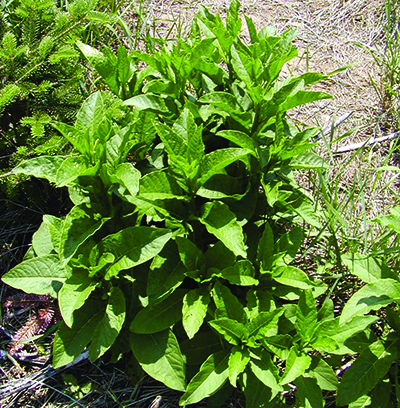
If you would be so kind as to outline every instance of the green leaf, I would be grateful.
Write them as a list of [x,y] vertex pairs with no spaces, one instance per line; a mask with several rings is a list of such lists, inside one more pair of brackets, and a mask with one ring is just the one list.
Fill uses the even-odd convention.
[[167,229],[146,227],[129,227],[118,232],[107,236],[93,249],[100,254],[108,252],[115,256],[115,263],[109,268],[104,279],[108,280],[117,275],[122,270],[130,269],[151,259],[160,252],[173,234]]
[[284,285],[305,290],[314,288],[317,285],[309,279],[306,273],[295,267],[291,266],[283,266],[275,269],[273,276],[274,280]]
[[234,387],[238,386],[236,384],[238,376],[244,371],[247,365],[250,360],[250,354],[248,348],[242,345],[243,346],[237,346],[233,347],[230,353],[229,358],[229,380],[232,386]]
[[186,294],[183,300],[182,315],[182,323],[185,330],[189,338],[189,339],[193,338],[200,328],[206,316],[207,310],[208,305],[211,299],[208,291],[200,288],[198,288],[190,291]]
[[236,297],[231,292],[228,288],[217,281],[214,286],[212,293],[213,298],[217,309],[215,314],[216,318],[226,318],[235,320],[242,323],[246,323],[247,319],[246,314],[242,305]]
[[104,354],[113,344],[122,328],[125,318],[126,312],[125,299],[122,290],[115,286],[111,290],[106,309],[105,314],[94,330],[92,340],[89,349],[89,357],[92,362],[96,360]]
[[207,268],[215,268],[219,270],[222,270],[228,267],[233,265],[236,259],[236,257],[221,241],[217,241],[214,245],[210,246],[204,254]]
[[229,283],[236,285],[245,286],[250,286],[258,284],[258,280],[254,278],[255,274],[255,270],[253,265],[250,261],[246,260],[240,260],[234,265],[226,268],[222,271],[220,276],[225,279],[229,281]]
[[61,234],[61,241],[60,252],[64,259],[64,265],[68,262],[82,244],[97,232],[109,218],[104,218],[99,214],[93,214],[91,210],[84,204],[79,204],[81,205],[74,206],[67,216],[63,224],[63,228]]
[[186,387],[185,380],[185,367],[184,362],[177,339],[171,330],[165,330],[160,332],[152,334],[139,334],[131,333],[130,342],[133,353],[136,358],[145,372],[155,379],[162,382],[168,387],[180,391],[185,391]]
[[219,149],[214,151],[207,154],[202,161],[200,167],[199,172],[198,189],[210,178],[214,175],[220,173],[224,168],[233,163],[237,161],[242,161],[252,152],[246,149],[236,148],[228,148],[224,149]]
[[399,340],[397,339],[391,342],[388,341],[384,343],[379,340],[372,344],[362,352],[353,364],[345,373],[339,387],[337,397],[337,404],[341,406],[346,405],[353,402],[373,389],[378,382],[388,371],[394,360],[398,359],[399,351],[398,353]]
[[47,226],[50,236],[51,243],[53,248],[56,253],[60,253],[61,239],[61,233],[63,226],[64,219],[63,221],[62,219],[46,214],[43,217],[43,223]]
[[297,307],[296,317],[297,317],[295,325],[297,331],[301,338],[304,343],[310,342],[314,335],[318,324],[317,315],[317,311],[314,297],[311,290],[305,290],[301,293]]
[[147,285],[147,294],[149,298],[149,305],[152,306],[154,302],[164,298],[179,286],[185,278],[186,267],[183,264],[181,260],[174,241],[170,240],[164,247],[160,253],[154,257],[150,267],[149,275]]
[[[102,96],[100,92],[95,92],[88,97],[82,105],[78,112],[75,124],[76,129],[83,134],[89,131],[89,137],[91,138],[96,130],[99,126],[104,118],[103,105],[103,101]],[[89,138],[89,148],[94,150],[94,141]]]
[[150,200],[182,199],[186,199],[186,198],[182,189],[176,182],[175,179],[162,170],[163,171],[155,171],[150,173],[146,175],[140,179],[140,186],[139,197]]
[[337,391],[339,383],[336,375],[331,366],[323,360],[321,356],[313,356],[311,364],[307,371],[303,375],[303,377],[308,377],[316,379],[317,383],[321,389],[329,391]]
[[382,226],[386,227],[391,228],[398,234],[400,234],[400,207],[395,207],[390,210],[390,215],[382,216],[381,216],[376,219]]
[[131,323],[130,330],[133,332],[141,334],[148,334],[162,331],[170,327],[182,318],[182,302],[185,294],[183,290],[177,290],[164,300],[153,307],[148,306],[139,312]]
[[311,363],[311,357],[301,351],[299,351],[297,345],[296,345],[291,348],[288,358],[286,362],[286,366],[285,371],[281,379],[280,384],[284,385],[292,382],[296,379],[304,374],[304,373],[309,367]]
[[52,183],[56,183],[56,175],[58,170],[65,159],[65,157],[61,156],[42,156],[27,160],[22,162],[12,170],[12,174],[23,174],[36,177],[37,178],[42,178],[46,179]]
[[188,385],[185,393],[181,398],[179,403],[182,405],[194,404],[212,395],[220,389],[227,382],[229,375],[229,353],[223,349],[222,351],[212,354],[202,365],[199,371],[192,379]]
[[248,324],[249,336],[253,337],[255,340],[264,338],[266,336],[272,336],[278,334],[276,333],[279,318],[284,312],[284,308],[279,308],[269,312],[262,312],[259,314]]
[[232,344],[237,345],[241,344],[242,342],[247,340],[249,333],[245,325],[234,320],[225,318],[214,320],[208,322],[208,324],[221,334],[222,334],[226,341]]
[[277,406],[276,401],[273,401],[273,397],[274,398],[272,389],[264,385],[255,375],[248,367],[245,371],[243,375],[243,383],[244,392],[246,400],[246,408],[274,408]]
[[105,310],[103,302],[89,299],[79,310],[79,313],[76,313],[74,317],[74,323],[70,329],[63,321],[58,329],[54,339],[53,348],[53,367],[58,368],[73,362],[81,353],[89,343],[92,338],[95,329],[104,316]]
[[261,238],[259,242],[257,253],[257,259],[260,265],[261,274],[263,273],[271,271],[273,259],[274,251],[274,238],[272,230],[268,222],[264,223],[264,230]]
[[2,281],[8,285],[18,289],[20,289],[27,293],[31,293],[41,295],[49,295],[55,298],[63,283],[68,276],[68,271],[64,269],[56,255],[45,255],[47,256],[37,257],[23,261],[8,272],[2,277]]
[[278,380],[279,370],[274,364],[269,353],[263,350],[261,354],[259,359],[252,358],[250,362],[250,367],[255,376],[267,387],[273,390],[275,396],[277,392],[283,391],[283,388],[279,385]]
[[198,271],[196,270],[201,270],[205,263],[204,255],[197,247],[194,243],[187,238],[181,237],[177,237],[175,240],[177,244],[180,257],[182,262],[185,266],[189,272]]
[[247,256],[242,228],[239,223],[238,223],[234,213],[232,213],[227,205],[218,201],[205,203],[202,208],[202,215],[199,220],[205,225],[208,231],[222,241],[224,245],[236,255],[246,258]]
[[136,107],[139,110],[147,110],[156,113],[161,114],[166,113],[170,113],[170,108],[171,107],[167,106],[165,98],[157,95],[148,93],[149,94],[138,95],[128,99],[123,102],[123,105]]
[[296,395],[301,407],[308,408],[323,408],[324,402],[322,395],[322,391],[317,382],[314,378],[306,378],[300,375],[295,381],[296,391]]
[[366,285],[353,295],[346,304],[340,317],[340,325],[352,319],[353,317],[367,314],[370,310],[377,310],[395,301],[400,303],[400,283],[392,279],[381,279]]
[[[379,318],[375,316],[355,316],[351,320],[347,321],[342,324],[340,322],[340,317],[338,317],[323,321],[317,330],[317,336],[322,335],[331,339],[336,342],[339,348],[331,351],[334,354],[352,354],[356,351],[350,348],[349,340],[357,334],[365,331],[372,324],[379,320]],[[313,344],[315,348],[314,342]]]
[[119,96],[119,88],[118,83],[116,66],[117,64],[117,60],[114,55],[110,52],[107,56],[102,53],[94,48],[88,45],[81,42],[82,41],[77,41],[76,44],[83,54],[100,75],[105,82],[110,88],[110,89],[115,95]]
[[58,301],[61,314],[66,325],[71,328],[73,324],[73,312],[83,306],[86,300],[94,289],[98,286],[97,282],[89,278],[86,271],[75,270],[72,276],[67,279],[58,293]]
[[312,102],[324,99],[330,99],[333,97],[328,94],[323,92],[313,91],[307,91],[301,90],[293,95],[288,97],[284,103],[280,105],[281,112],[285,112],[295,107]]
[[255,143],[252,138],[245,133],[237,130],[223,130],[216,133],[216,135],[224,138],[230,141],[239,147],[251,151],[253,156],[257,158],[258,156]]
[[37,256],[41,256],[50,255],[54,249],[51,239],[48,225],[44,222],[42,222],[38,230],[33,234],[32,239],[32,246]]
[[389,267],[377,259],[371,256],[361,254],[353,253],[347,253],[342,256],[342,260],[343,264],[349,268],[350,272],[362,280],[367,283],[371,283],[381,279],[387,278],[398,279],[397,274],[392,272]]
[[73,156],[64,160],[60,166],[57,172],[56,177],[56,183],[58,187],[62,187],[67,186],[71,184],[81,175],[85,173],[89,168],[89,163],[86,157],[82,156]]
[[117,167],[115,171],[115,175],[119,178],[132,196],[136,196],[139,191],[140,181],[141,177],[141,173],[130,163],[122,163]]

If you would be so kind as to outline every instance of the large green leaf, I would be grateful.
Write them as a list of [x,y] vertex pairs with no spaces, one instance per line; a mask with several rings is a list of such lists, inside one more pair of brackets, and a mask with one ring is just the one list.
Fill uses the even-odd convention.
[[207,323],[221,334],[225,339],[227,341],[232,344],[237,345],[241,344],[242,342],[247,340],[249,334],[248,330],[244,324],[232,319],[222,318],[223,319],[212,320]]
[[155,113],[170,113],[170,107],[166,103],[166,99],[160,96],[153,94],[147,93],[149,94],[138,95],[124,101],[123,104],[129,106],[133,106],[140,110],[148,110]]
[[351,297],[345,306],[340,317],[340,325],[352,319],[353,317],[367,314],[370,310],[377,310],[394,302],[400,302],[400,282],[390,279],[381,279],[368,284],[363,287]]
[[369,393],[383,376],[387,373],[394,360],[398,359],[399,353],[399,339],[392,341],[383,342],[379,340],[372,344],[362,352],[353,364],[345,373],[339,387],[337,397],[337,404],[341,406],[346,405],[356,400],[360,397]]
[[324,402],[321,389],[317,383],[316,379],[312,378],[307,378],[300,376],[295,380],[297,400],[299,401],[301,407],[308,408],[323,408]]
[[60,250],[66,264],[79,248],[87,239],[95,234],[109,218],[101,217],[100,214],[93,214],[91,210],[84,204],[74,206],[68,214],[63,224],[63,227],[61,235],[61,245]]
[[42,223],[36,232],[32,235],[32,247],[35,252],[36,256],[41,256],[50,255],[54,250],[50,234],[49,227],[44,221]]
[[73,324],[73,312],[81,307],[94,289],[98,286],[98,282],[89,278],[86,271],[82,271],[76,270],[71,277],[68,278],[64,283],[61,289],[58,293],[58,301],[61,314],[66,325],[71,328]]
[[198,288],[190,291],[186,294],[183,300],[182,315],[182,323],[185,330],[189,338],[189,339],[193,338],[200,328],[206,316],[208,305],[211,299],[209,292],[205,289]]
[[230,353],[229,358],[229,380],[232,386],[236,387],[237,378],[245,369],[247,365],[250,360],[250,355],[249,351],[247,347],[242,345],[243,346],[237,346],[233,347]]
[[400,234],[400,207],[395,207],[390,210],[390,214],[385,216],[381,216],[376,219],[382,226],[391,228],[398,234]]
[[371,283],[376,281],[380,279],[389,278],[393,279],[398,280],[397,274],[391,271],[389,267],[377,259],[372,256],[354,253],[347,253],[342,256],[342,262],[348,267],[352,274],[353,274],[362,280],[367,283]]
[[273,390],[274,394],[283,390],[283,387],[279,385],[278,380],[279,374],[279,370],[274,364],[268,352],[263,351],[258,358],[252,358],[250,362],[250,367],[255,376],[261,381],[264,385]]
[[27,293],[31,293],[41,295],[45,295],[47,294],[55,298],[63,283],[69,275],[68,271],[61,265],[58,256],[54,255],[45,255],[47,256],[37,257],[23,261],[4,275],[1,280],[5,283],[17,289],[20,289]]
[[279,318],[284,312],[284,308],[279,308],[269,312],[261,312],[249,322],[248,326],[249,334],[255,340],[264,338],[266,336],[272,336],[277,334],[277,327]]
[[125,299],[122,290],[115,286],[111,290],[110,295],[104,316],[97,325],[94,331],[91,343],[89,347],[89,357],[91,361],[95,361],[105,353],[113,344],[122,328],[125,319],[126,311]]
[[337,391],[339,383],[336,375],[331,366],[326,362],[325,362],[321,356],[313,356],[311,364],[307,371],[303,375],[303,377],[308,377],[315,378],[320,388],[324,390],[333,391]]
[[131,333],[130,342],[133,353],[145,372],[155,379],[164,383],[168,387],[180,391],[185,391],[186,387],[185,380],[185,367],[177,339],[171,330],[165,330],[160,332],[151,334],[139,334]]
[[180,187],[176,182],[173,177],[169,176],[167,172],[163,171],[155,171],[146,175],[140,179],[140,184],[139,197],[150,200],[180,199],[185,199],[183,191]]
[[220,389],[225,384],[228,379],[229,373],[229,354],[225,349],[210,356],[202,365],[199,371],[192,379],[188,385],[185,393],[180,400],[180,405],[194,404],[212,395]]
[[198,186],[199,188],[209,179],[214,175],[220,173],[224,168],[233,163],[237,161],[243,161],[248,155],[252,153],[250,150],[238,148],[228,148],[216,150],[207,154],[202,161],[200,166],[199,173],[199,179]]
[[256,145],[252,138],[245,133],[237,130],[223,130],[216,133],[216,135],[224,138],[230,141],[239,147],[251,151],[253,156],[258,157],[258,154],[256,149]]
[[182,306],[183,298],[185,294],[185,290],[177,290],[164,300],[153,307],[148,306],[139,312],[131,323],[130,330],[135,333],[146,334],[154,333],[162,331],[170,327],[182,318]]
[[56,183],[56,178],[57,172],[62,163],[66,158],[62,156],[42,156],[27,160],[22,162],[12,170],[13,174],[23,174],[40,178],[44,178],[48,180],[53,183]]
[[159,254],[154,257],[150,267],[147,285],[147,294],[149,298],[149,305],[152,306],[153,302],[158,301],[158,299],[163,298],[176,289],[185,278],[185,273],[187,270],[181,260],[174,241],[171,240],[167,243]]
[[222,241],[225,246],[238,256],[247,257],[246,248],[244,242],[244,237],[242,229],[236,218],[234,213],[232,213],[227,205],[218,201],[205,203],[202,208],[202,215],[199,220],[205,225],[208,231]]
[[98,92],[95,92],[88,97],[82,105],[82,106],[79,110],[76,118],[75,127],[78,131],[84,133],[88,132],[89,136],[89,148],[94,149],[94,140],[91,139],[95,131],[99,126],[104,118],[102,93]]
[[116,66],[118,61],[112,53],[108,53],[107,56],[102,53],[96,49],[88,45],[81,42],[82,41],[77,41],[76,43],[78,47],[91,64],[97,71],[113,93],[118,96],[119,94],[119,87],[118,83]]
[[213,299],[215,303],[217,309],[215,315],[216,318],[226,318],[235,320],[242,323],[246,323],[247,319],[245,311],[242,304],[239,301],[236,296],[234,296],[228,288],[217,281],[214,286],[212,293]]
[[[317,285],[309,279],[306,273],[299,269],[295,267],[291,266],[280,266],[282,267],[277,267],[274,271],[273,277],[275,281],[284,285],[305,290],[309,289],[313,289]],[[320,285],[322,287],[324,286]]]
[[297,378],[304,374],[305,371],[307,370],[311,363],[311,357],[301,351],[299,351],[297,345],[296,345],[291,348],[286,364],[285,371],[282,377],[280,382],[282,385],[291,383]]
[[225,279],[229,281],[229,283],[236,285],[244,286],[248,286],[257,285],[258,281],[255,277],[255,270],[253,264],[248,260],[240,260],[234,265],[226,268],[222,271],[220,276]]
[[338,349],[332,351],[332,353],[341,355],[344,354],[352,354],[355,350],[349,349],[350,345],[349,340],[356,335],[367,330],[370,325],[378,321],[380,319],[375,316],[356,316],[342,324],[340,322],[340,317],[330,319],[323,321],[317,330],[317,337],[321,334],[330,338],[336,342],[339,347]]
[[56,333],[53,345],[53,367],[57,368],[73,362],[76,359],[89,343],[93,336],[96,327],[104,316],[105,310],[105,306],[103,302],[89,299],[82,307],[75,316],[73,324],[71,328],[62,322]]
[[301,338],[304,343],[308,343],[313,337],[315,333],[316,329],[318,325],[317,315],[317,311],[314,297],[311,290],[304,290],[300,296],[299,301],[297,307],[296,317],[297,317],[295,325],[297,331]]
[[266,222],[264,226],[264,230],[259,242],[257,254],[257,258],[259,263],[261,273],[263,273],[271,271],[273,261],[274,249],[274,238],[272,230],[268,222]]
[[129,227],[118,232],[107,236],[92,250],[100,254],[108,252],[115,256],[115,262],[109,269],[106,274],[105,279],[110,279],[118,274],[122,270],[132,268],[149,260],[159,253],[167,242],[171,238],[172,234],[169,230],[160,228],[143,227]]
[[256,377],[252,370],[248,366],[243,375],[243,384],[244,392],[246,400],[246,408],[275,408],[278,402],[273,400],[274,398],[272,389],[268,387]]

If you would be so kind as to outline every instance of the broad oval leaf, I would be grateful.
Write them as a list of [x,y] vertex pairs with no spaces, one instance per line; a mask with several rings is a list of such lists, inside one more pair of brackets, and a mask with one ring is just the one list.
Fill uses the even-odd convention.
[[199,220],[205,225],[208,232],[215,236],[229,249],[237,256],[247,257],[246,248],[244,242],[244,237],[242,228],[238,222],[234,213],[230,211],[229,207],[225,204],[218,201],[210,202],[203,205],[202,210],[202,215]]
[[130,344],[134,355],[145,372],[155,379],[163,383],[168,387],[180,391],[185,391],[186,387],[185,380],[185,367],[184,362],[177,339],[171,330],[165,330],[160,332],[151,334],[139,334],[131,333],[130,340]]
[[58,329],[54,339],[53,348],[53,367],[58,368],[73,362],[83,351],[92,338],[94,331],[96,327],[104,316],[105,310],[105,306],[104,302],[89,299],[79,311],[76,315],[72,326],[70,329],[63,321]]
[[377,310],[394,302],[400,302],[400,282],[390,279],[381,279],[368,284],[363,287],[351,297],[345,306],[340,317],[340,325],[352,319],[353,317],[367,314],[370,310]]
[[183,290],[176,290],[167,298],[153,307],[148,306],[139,312],[131,323],[130,330],[133,332],[141,334],[148,334],[162,331],[170,327],[182,318],[182,304],[185,291]]
[[67,158],[62,156],[41,156],[28,160],[24,161],[14,168],[12,171],[13,174],[23,174],[40,178],[44,178],[48,180],[53,183],[56,183],[56,178],[57,172],[63,162]]
[[229,373],[229,352],[223,350],[211,355],[202,365],[199,371],[192,379],[188,385],[185,393],[180,400],[180,405],[194,404],[212,395],[220,389],[225,384],[228,379]]
[[88,277],[86,271],[74,271],[73,275],[66,280],[58,294],[58,301],[61,314],[65,323],[68,327],[72,327],[73,323],[73,314],[75,310],[81,308],[90,294],[98,285],[98,283]]
[[40,295],[49,295],[55,298],[63,283],[69,275],[68,271],[61,265],[58,256],[54,255],[45,255],[47,256],[37,257],[23,261],[4,275],[2,279],[3,282],[17,289],[20,289],[27,293],[32,293]]
[[337,404],[341,406],[355,401],[360,397],[368,393],[373,389],[378,382],[388,371],[394,360],[398,359],[399,351],[399,340],[397,339],[394,341],[386,344],[379,340],[372,344],[362,352],[350,368],[345,373],[339,387],[337,397]]
[[115,257],[115,262],[108,270],[105,277],[108,280],[115,276],[122,270],[128,269],[143,263],[151,259],[159,253],[172,236],[172,234],[169,230],[160,228],[143,227],[130,227],[122,230],[117,233],[109,235],[102,240],[93,250],[101,254],[107,252],[112,253]]
[[210,301],[210,295],[208,291],[198,288],[190,291],[186,294],[183,300],[182,315],[182,323],[185,330],[189,338],[189,339],[193,338],[200,328],[206,316],[208,305]]
[[125,299],[122,290],[115,286],[111,290],[111,291],[104,317],[100,321],[94,330],[92,340],[89,349],[89,357],[92,362],[96,360],[104,354],[113,344],[122,328],[125,319],[126,311]]

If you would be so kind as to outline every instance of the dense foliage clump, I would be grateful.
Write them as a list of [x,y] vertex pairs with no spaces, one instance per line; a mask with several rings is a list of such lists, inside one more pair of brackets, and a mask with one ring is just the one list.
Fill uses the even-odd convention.
[[[12,172],[46,179],[59,187],[67,187],[74,208],[64,217],[45,215],[24,261],[5,275],[2,281],[26,292],[56,297],[63,318],[54,339],[53,364],[57,368],[73,362],[87,347],[92,362],[106,354],[114,362],[132,353],[133,364],[172,389],[183,392],[179,405],[195,404],[222,391],[226,396],[236,388],[244,393],[247,407],[282,407],[293,390],[297,406],[323,407],[324,396],[335,392],[337,405],[359,404],[379,396],[389,401],[386,379],[398,354],[400,319],[392,303],[400,301],[400,284],[397,274],[374,259],[348,258],[349,269],[366,284],[352,295],[342,310],[336,314],[328,285],[296,262],[299,252],[313,228],[323,230],[317,205],[296,181],[296,172],[306,169],[322,170],[326,164],[312,149],[317,128],[299,129],[288,120],[287,111],[298,106],[329,97],[326,93],[310,90],[310,86],[330,76],[311,72],[282,79],[281,70],[298,52],[292,43],[295,33],[290,29],[279,35],[269,26],[258,32],[250,18],[245,18],[251,43],[245,44],[240,37],[239,2],[232,0],[225,23],[202,6],[194,19],[189,37],[172,42],[157,40],[151,53],[128,51],[120,45],[115,55],[110,49],[98,50],[80,41],[76,45],[109,88],[92,94],[83,102],[73,125],[60,120],[48,122],[74,147],[70,155],[45,155],[22,162]],[[371,312],[387,306],[390,330],[378,339],[370,327],[380,319]],[[341,368],[342,356],[360,355],[339,381],[334,371]],[[397,231],[399,215],[395,209],[391,216],[379,218],[381,223]]]

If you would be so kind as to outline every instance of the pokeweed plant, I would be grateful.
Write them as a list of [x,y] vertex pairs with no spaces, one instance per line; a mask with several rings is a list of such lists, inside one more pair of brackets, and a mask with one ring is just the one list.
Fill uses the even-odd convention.
[[[308,90],[308,86],[328,77],[314,72],[280,79],[283,65],[297,55],[291,29],[278,36],[269,26],[257,32],[251,19],[246,18],[251,43],[246,45],[240,38],[239,2],[232,0],[225,23],[202,6],[194,20],[189,38],[170,43],[159,40],[151,55],[119,48],[116,57],[108,50],[101,52],[79,42],[78,47],[93,65],[111,91],[96,92],[83,103],[74,126],[55,121],[51,124],[76,148],[71,156],[43,156],[20,163],[13,172],[47,179],[58,187],[67,186],[74,208],[63,218],[45,215],[25,259],[2,278],[5,283],[28,292],[56,297],[63,319],[54,338],[53,364],[56,368],[70,363],[87,347],[92,362],[108,351],[113,361],[132,351],[134,361],[149,375],[182,394],[180,405],[194,404],[223,390],[225,396],[237,387],[244,392],[247,407],[281,407],[294,386],[298,406],[323,407],[323,392],[336,392],[339,383],[333,369],[340,364],[341,356],[384,347],[369,329],[379,319],[367,313],[389,303],[387,297],[369,303],[369,284],[354,295],[340,316],[335,316],[333,302],[326,293],[327,285],[294,265],[296,256],[304,240],[304,224],[320,227],[316,206],[295,180],[296,170],[320,168],[326,164],[311,150],[316,129],[299,130],[287,121],[287,110],[329,96],[325,93]],[[377,284],[391,300],[398,300],[400,284],[391,277]],[[341,385],[340,402],[354,401],[360,396]]]

